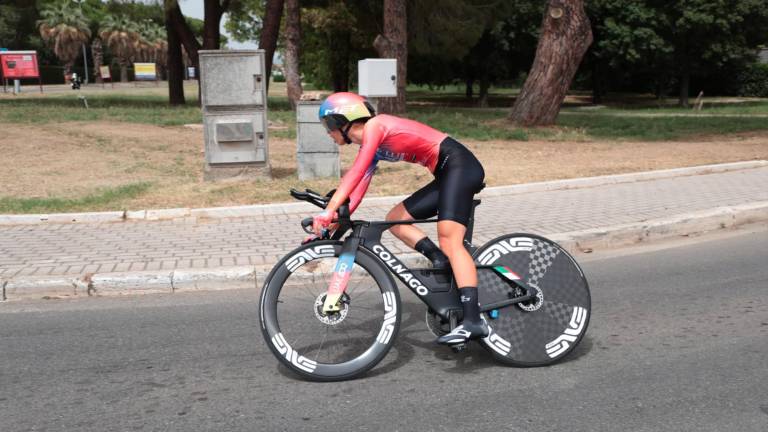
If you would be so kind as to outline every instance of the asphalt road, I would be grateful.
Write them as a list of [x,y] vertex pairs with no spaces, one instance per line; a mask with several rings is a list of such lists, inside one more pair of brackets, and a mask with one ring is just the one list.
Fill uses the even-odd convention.
[[745,234],[720,236],[660,250],[622,251],[602,256],[580,256],[592,287],[593,315],[585,340],[566,361],[551,367],[523,369],[497,365],[479,345],[458,356],[432,343],[433,338],[423,323],[423,307],[404,291],[405,311],[399,341],[383,362],[362,380],[325,384],[300,381],[279,365],[262,340],[256,319],[256,290],[45,301],[0,303],[0,431],[209,431],[336,430],[405,431],[454,430],[553,431],[768,431],[768,231],[761,229]]

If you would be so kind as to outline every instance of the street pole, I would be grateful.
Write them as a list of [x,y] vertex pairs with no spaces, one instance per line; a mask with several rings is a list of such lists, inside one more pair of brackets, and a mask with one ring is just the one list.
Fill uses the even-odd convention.
[[88,66],[87,59],[86,46],[84,42],[83,47],[84,67],[85,75],[84,79],[84,83],[87,85],[89,81]]
[[[83,48],[84,70],[84,84],[88,84],[89,80],[88,65],[87,60],[87,56],[85,43],[83,43],[82,48]],[[71,0],[76,3],[80,9],[80,10],[82,14],[82,3],[86,0]]]

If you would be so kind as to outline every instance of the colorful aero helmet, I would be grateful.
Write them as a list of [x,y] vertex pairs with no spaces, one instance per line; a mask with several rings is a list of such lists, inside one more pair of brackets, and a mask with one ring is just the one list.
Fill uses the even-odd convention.
[[354,93],[348,92],[340,92],[329,95],[321,105],[319,111],[319,119],[328,132],[340,129],[346,140],[346,133],[351,123],[357,120],[369,118],[375,116],[375,111],[369,102],[363,97]]

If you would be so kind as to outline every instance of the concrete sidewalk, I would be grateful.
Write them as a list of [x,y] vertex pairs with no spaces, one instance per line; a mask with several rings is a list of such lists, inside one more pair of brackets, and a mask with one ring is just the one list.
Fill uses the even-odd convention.
[[[0,217],[0,300],[30,297],[142,292],[172,292],[191,289],[218,289],[259,285],[274,263],[298,245],[305,236],[298,223],[301,219],[316,212],[316,208],[304,203],[293,203],[218,209],[176,209],[147,212],[137,219],[118,218],[119,222],[55,223],[51,220],[100,220],[89,216],[53,215],[23,219]],[[477,209],[474,243],[478,245],[503,233],[526,232],[541,234],[554,239],[573,252],[703,232],[757,222],[768,222],[768,161],[751,162],[490,188],[479,194],[484,203]],[[403,197],[368,198],[355,216],[363,219],[382,219],[388,209]],[[409,261],[418,260],[418,256],[387,234],[384,243],[394,251],[404,254]],[[435,236],[434,225],[427,225],[429,235]],[[168,220],[146,220],[171,216]]]

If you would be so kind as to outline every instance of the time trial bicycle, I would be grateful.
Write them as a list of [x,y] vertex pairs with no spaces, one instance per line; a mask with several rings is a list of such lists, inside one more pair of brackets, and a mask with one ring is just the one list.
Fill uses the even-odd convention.
[[[289,253],[276,264],[264,283],[260,298],[260,323],[267,345],[282,364],[303,378],[319,381],[335,381],[355,378],[371,369],[383,359],[395,342],[401,322],[401,304],[395,278],[399,280],[426,304],[426,322],[430,331],[437,336],[445,335],[460,323],[463,311],[450,268],[409,268],[381,243],[382,233],[394,225],[436,223],[437,219],[402,221],[374,221],[352,220],[346,204],[338,209],[337,229],[321,238],[307,242]],[[573,351],[585,335],[590,318],[591,300],[588,283],[581,268],[570,254],[556,243],[538,235],[519,233],[502,235],[477,248],[471,244],[475,208],[481,201],[475,199],[464,242],[477,265],[480,311],[490,328],[490,335],[478,341],[500,362],[516,366],[543,366],[559,361]],[[333,191],[325,196],[307,189],[303,192],[290,190],[294,198],[325,208]],[[306,232],[311,233],[312,217],[300,222]],[[460,352],[465,345],[451,347]]]

